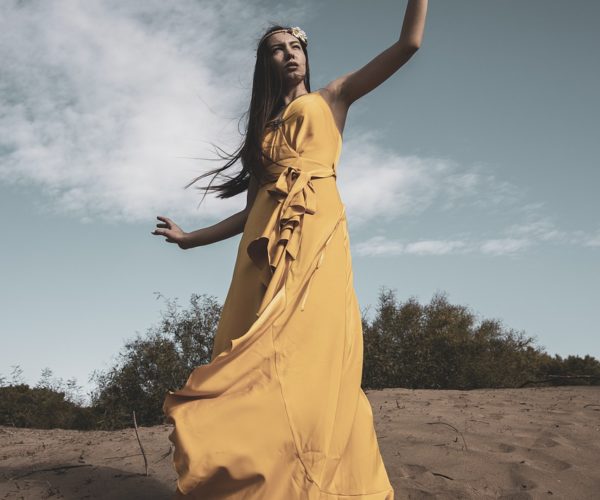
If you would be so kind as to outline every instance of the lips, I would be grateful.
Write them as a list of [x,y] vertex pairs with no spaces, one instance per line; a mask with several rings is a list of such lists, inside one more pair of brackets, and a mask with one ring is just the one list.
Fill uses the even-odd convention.
[[298,68],[299,65],[296,63],[287,63],[285,66],[286,69],[293,69]]

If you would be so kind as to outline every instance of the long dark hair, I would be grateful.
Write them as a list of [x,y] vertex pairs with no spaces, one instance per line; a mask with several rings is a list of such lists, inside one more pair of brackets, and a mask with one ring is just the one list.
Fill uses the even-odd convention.
[[[214,174],[213,178],[208,186],[196,187],[205,191],[200,204],[209,191],[216,191],[219,198],[229,198],[248,190],[251,174],[260,182],[265,178],[264,168],[262,162],[263,158],[272,159],[262,151],[262,142],[266,125],[273,116],[275,112],[283,106],[282,85],[280,74],[276,71],[271,62],[271,55],[264,37],[271,32],[282,29],[289,29],[291,27],[272,24],[263,34],[259,40],[256,57],[250,105],[246,113],[246,135],[241,145],[233,154],[229,154],[214,144],[220,159],[229,161],[222,167],[214,169],[197,177],[184,187],[187,188],[200,179],[207,176]],[[211,186],[212,182],[220,174],[233,165],[237,160],[241,160],[242,167],[240,172],[234,177],[226,176],[229,180],[219,185]],[[306,58],[306,70],[304,82],[307,91],[311,93],[308,54],[305,45],[301,40],[300,44]]]

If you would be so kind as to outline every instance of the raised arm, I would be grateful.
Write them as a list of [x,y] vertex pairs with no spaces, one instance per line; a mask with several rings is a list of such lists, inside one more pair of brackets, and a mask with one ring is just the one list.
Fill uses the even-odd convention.
[[386,80],[408,61],[419,48],[422,43],[428,0],[408,0],[403,23],[399,40],[382,52],[361,68],[353,72],[344,75],[331,82],[325,87],[331,94],[332,101],[340,101],[348,107],[355,101],[378,86]]

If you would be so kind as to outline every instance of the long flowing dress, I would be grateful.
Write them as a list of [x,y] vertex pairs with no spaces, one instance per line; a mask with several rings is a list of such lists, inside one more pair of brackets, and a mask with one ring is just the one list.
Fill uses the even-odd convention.
[[162,408],[169,423],[176,425],[168,437],[175,447],[173,463],[178,475],[176,498],[212,499],[321,500],[345,499],[393,500],[394,493],[379,450],[370,403],[361,388],[363,345],[361,317],[354,286],[345,207],[338,193],[335,174],[343,142],[329,105],[319,90],[296,98],[284,108],[281,126],[264,131],[263,149],[276,163],[265,165],[273,177],[260,186],[242,234],[231,282],[215,336],[211,362],[195,368],[182,388],[167,394]]

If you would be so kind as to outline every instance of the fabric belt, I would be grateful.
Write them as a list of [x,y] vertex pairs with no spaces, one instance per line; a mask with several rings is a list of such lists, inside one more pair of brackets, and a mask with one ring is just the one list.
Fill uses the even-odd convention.
[[[270,164],[267,168],[269,174],[275,174],[276,180],[267,183],[267,192],[276,199],[279,204],[262,235],[248,244],[248,253],[253,261],[263,270],[262,279],[267,288],[256,316],[261,314],[283,284],[289,267],[284,255],[288,255],[290,260],[296,260],[300,248],[304,218],[306,214],[312,215],[317,212],[317,196],[313,183],[313,179],[332,177],[337,177],[334,167],[321,164],[299,156],[288,160],[280,160],[278,164]],[[302,302],[302,309],[306,298],[306,294]]]

